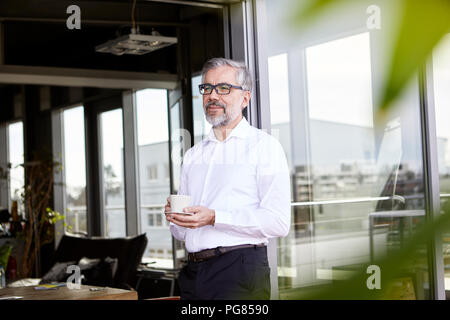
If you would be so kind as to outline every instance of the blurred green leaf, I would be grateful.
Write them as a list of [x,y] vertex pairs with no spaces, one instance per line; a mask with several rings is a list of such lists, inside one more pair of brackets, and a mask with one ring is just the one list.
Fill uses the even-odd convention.
[[[403,276],[404,270],[415,266],[410,264],[415,260],[420,263],[420,259],[425,253],[418,253],[418,249],[425,247],[435,236],[450,229],[450,206],[448,202],[443,209],[445,212],[433,221],[428,221],[418,228],[411,237],[405,243],[404,247],[396,250],[381,258],[374,260],[370,264],[379,266],[381,270],[381,290],[369,290],[366,284],[367,279],[371,275],[366,273],[366,269],[369,264],[356,272],[350,279],[339,281],[316,291],[312,294],[307,295],[301,295],[301,288],[298,292],[298,296],[302,296],[302,299],[321,300],[331,300],[337,299],[341,300],[356,299],[362,300],[373,299],[384,299],[389,290],[388,290],[395,279]],[[423,263],[426,270],[427,262],[424,259]]]
[[427,61],[432,53],[433,49],[443,37],[447,33],[450,31],[450,0],[402,0],[403,4],[403,14],[398,35],[390,60],[390,67],[388,70],[386,79],[383,83],[384,87],[381,93],[381,99],[380,110],[383,114],[388,109],[393,101],[397,98],[409,81]]

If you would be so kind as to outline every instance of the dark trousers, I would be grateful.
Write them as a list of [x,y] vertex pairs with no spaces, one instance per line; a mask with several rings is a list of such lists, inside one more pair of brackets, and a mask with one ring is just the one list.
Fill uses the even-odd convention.
[[250,248],[237,249],[201,262],[197,262],[189,261],[187,265],[180,271],[179,279],[181,298],[183,300],[229,300],[270,299],[270,271],[268,263],[266,247],[252,247]]

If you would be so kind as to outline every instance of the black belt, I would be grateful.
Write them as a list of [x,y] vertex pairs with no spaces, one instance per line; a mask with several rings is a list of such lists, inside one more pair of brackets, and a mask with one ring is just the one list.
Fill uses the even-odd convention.
[[198,262],[204,261],[209,259],[237,249],[250,248],[265,247],[266,245],[262,243],[263,244],[254,244],[256,245],[250,244],[240,245],[223,247],[219,247],[211,249],[208,249],[193,253],[189,253],[188,255],[189,261]]

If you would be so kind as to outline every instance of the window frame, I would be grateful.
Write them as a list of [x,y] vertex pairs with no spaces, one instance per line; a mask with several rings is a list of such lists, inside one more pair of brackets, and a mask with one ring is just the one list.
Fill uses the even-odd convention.
[[[64,142],[65,138],[64,131],[64,121],[63,117],[64,111],[79,107],[83,107],[83,115],[85,107],[81,101],[77,103],[71,104],[57,110],[53,110],[51,114],[52,136],[52,152],[54,156],[54,161],[58,162],[63,166],[65,162],[65,146]],[[54,173],[54,210],[65,214],[67,206],[66,187],[66,180],[63,170],[56,170]],[[62,237],[67,232],[63,221],[57,221],[55,228],[55,246],[57,246]],[[88,184],[86,150],[87,148],[85,143],[85,159],[86,167],[85,165],[86,188],[86,202],[88,201]],[[86,203],[86,223],[89,224],[89,205]],[[87,141],[86,132],[86,121],[84,124],[85,142]],[[87,230],[89,230],[89,226],[87,225]]]

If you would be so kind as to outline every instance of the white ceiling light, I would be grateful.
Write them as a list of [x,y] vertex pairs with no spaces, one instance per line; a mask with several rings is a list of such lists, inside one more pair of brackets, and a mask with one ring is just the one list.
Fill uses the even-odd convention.
[[159,49],[177,43],[177,37],[165,37],[160,35],[157,31],[153,31],[151,35],[146,35],[140,34],[133,28],[132,33],[120,37],[97,46],[95,49],[97,52],[110,53],[117,55],[129,54],[138,55],[142,55]]
[[139,26],[136,27],[136,23],[134,17],[136,4],[136,0],[134,0],[131,13],[132,23],[131,33],[106,42],[95,47],[96,52],[111,53],[115,55],[131,54],[136,55],[142,55],[159,49],[177,43],[177,37],[167,37],[161,36],[158,32],[153,30],[151,35],[144,35],[139,33]]

